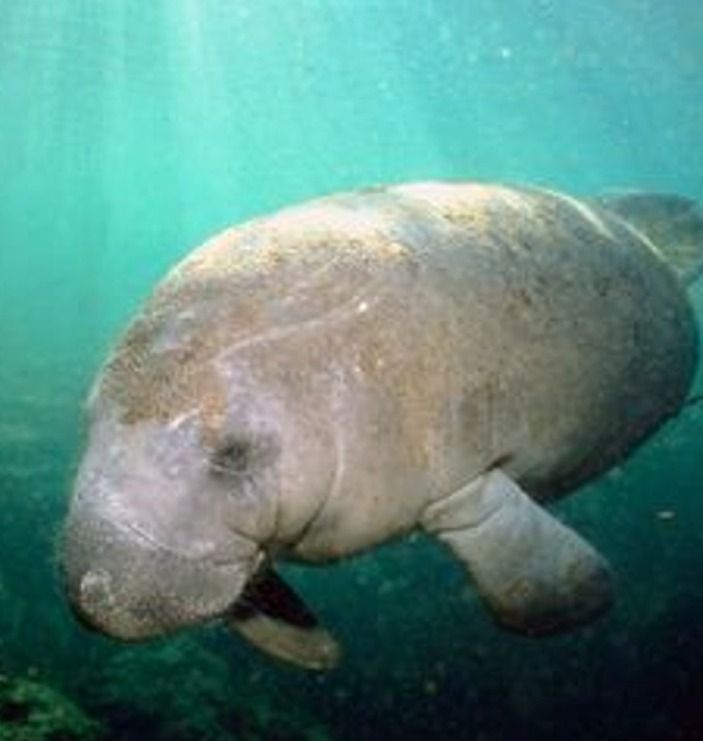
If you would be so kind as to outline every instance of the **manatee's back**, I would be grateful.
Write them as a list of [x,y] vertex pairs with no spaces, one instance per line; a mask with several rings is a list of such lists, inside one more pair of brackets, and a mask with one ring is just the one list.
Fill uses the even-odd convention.
[[[233,304],[225,326],[242,353],[260,348],[255,363],[260,374],[293,383],[290,368],[306,368],[296,378],[300,394],[312,398],[343,376],[355,417],[347,422],[365,427],[357,432],[367,441],[357,455],[371,454],[396,439],[405,451],[389,457],[389,464],[412,471],[413,480],[429,469],[430,486],[444,493],[459,480],[499,461],[521,481],[549,494],[567,488],[605,468],[678,409],[688,389],[697,354],[696,327],[684,289],[646,241],[609,211],[544,191],[475,184],[428,183],[365,191],[322,199],[247,225],[197,254],[180,269],[192,284],[201,270],[209,282],[211,261]],[[270,341],[279,348],[275,353],[262,348]]]
[[569,198],[542,191],[477,185],[417,184],[394,190],[453,225],[456,235],[442,238],[452,249],[426,252],[437,293],[443,295],[451,315],[451,330],[464,367],[463,388],[451,390],[459,399],[452,410],[455,435],[464,435],[466,448],[485,465],[496,461],[532,490],[546,495],[565,491],[608,467],[680,407],[689,387],[697,356],[697,335],[692,309],[675,276],[641,236],[616,217]]

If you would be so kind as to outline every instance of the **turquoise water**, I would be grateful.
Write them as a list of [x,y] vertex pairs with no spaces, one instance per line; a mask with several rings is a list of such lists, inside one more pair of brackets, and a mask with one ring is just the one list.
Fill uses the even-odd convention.
[[[703,506],[699,503],[703,410],[693,406],[621,468],[559,507],[562,514],[609,556],[619,576],[619,603],[610,617],[572,636],[537,643],[502,634],[490,625],[455,565],[427,543],[402,544],[325,571],[290,573],[345,643],[346,662],[327,676],[313,676],[277,666],[213,627],[147,647],[120,647],[84,632],[70,619],[57,584],[53,555],[81,439],[81,400],[109,344],[158,277],[195,244],[231,223],[322,193],[379,183],[435,178],[527,182],[585,195],[618,186],[673,191],[703,200],[703,10],[697,1],[385,0],[56,0],[49,2],[0,3],[0,598],[0,670],[59,688],[105,726],[104,738],[202,739],[296,738],[373,739],[687,739],[703,739],[703,635],[698,617],[703,606]],[[0,709],[0,739],[14,721]],[[700,284],[694,299],[703,312]]]

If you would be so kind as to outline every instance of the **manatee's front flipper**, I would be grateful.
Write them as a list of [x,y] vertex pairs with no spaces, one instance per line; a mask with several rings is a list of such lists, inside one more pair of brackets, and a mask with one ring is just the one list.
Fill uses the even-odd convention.
[[224,616],[225,623],[232,630],[240,634],[260,649],[278,658],[308,669],[324,670],[332,668],[339,661],[340,649],[333,637],[323,628],[301,599],[285,581],[271,569],[266,569],[250,582],[239,599]]
[[521,490],[519,486],[500,470],[493,470],[444,500],[430,505],[423,519],[424,528],[449,546],[468,568],[476,583],[480,594],[499,623],[513,630],[534,635],[547,634],[569,629],[595,618],[611,605],[613,589],[609,565],[599,554],[573,531],[552,517]]

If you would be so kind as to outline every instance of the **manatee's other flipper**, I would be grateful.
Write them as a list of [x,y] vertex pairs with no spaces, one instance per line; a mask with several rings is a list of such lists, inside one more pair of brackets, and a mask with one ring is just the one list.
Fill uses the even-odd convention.
[[703,211],[695,200],[681,196],[663,193],[631,192],[607,193],[592,199],[591,202],[616,214],[646,236],[660,252],[686,285],[693,283],[703,271]]
[[223,617],[226,625],[263,651],[278,658],[308,669],[323,670],[332,668],[339,661],[340,649],[333,637],[323,628],[301,599],[285,581],[271,569],[265,569],[248,584],[240,598]]
[[559,522],[521,490],[519,486],[500,470],[493,470],[444,500],[430,505],[423,519],[423,526],[449,547],[468,568],[476,583],[480,594],[497,621],[509,629],[532,635],[547,634],[569,629],[592,620],[611,605],[613,591],[610,570],[604,559],[572,530]]

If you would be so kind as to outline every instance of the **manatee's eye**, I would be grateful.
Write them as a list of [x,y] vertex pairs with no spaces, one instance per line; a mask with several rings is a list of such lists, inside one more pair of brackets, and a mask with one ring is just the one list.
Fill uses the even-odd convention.
[[212,473],[222,476],[239,476],[246,472],[250,463],[252,450],[252,446],[246,439],[229,440],[229,441],[213,453],[210,463],[210,469]]

